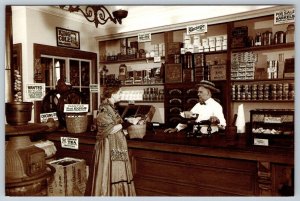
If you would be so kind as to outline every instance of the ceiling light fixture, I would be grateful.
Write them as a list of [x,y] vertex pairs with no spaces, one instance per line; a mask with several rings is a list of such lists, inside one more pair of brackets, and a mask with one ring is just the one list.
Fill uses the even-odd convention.
[[[72,12],[78,12],[80,11],[86,19],[90,22],[94,22],[96,27],[98,27],[98,24],[104,25],[109,20],[113,21],[116,25],[117,23],[122,24],[122,19],[126,18],[128,13],[128,11],[120,9],[112,12],[112,15],[109,11],[105,6],[101,5],[97,5],[79,6],[68,6],[62,5],[64,6],[58,6],[62,9]],[[85,8],[80,8],[83,7]]]

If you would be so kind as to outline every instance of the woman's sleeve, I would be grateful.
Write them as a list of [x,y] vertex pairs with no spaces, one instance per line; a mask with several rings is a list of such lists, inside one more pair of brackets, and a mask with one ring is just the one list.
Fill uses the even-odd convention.
[[115,122],[109,112],[109,111],[104,108],[103,107],[100,111],[100,112],[97,117],[98,132],[99,132],[104,136],[108,136],[106,135],[112,134],[119,130],[118,128],[119,124],[115,123]]

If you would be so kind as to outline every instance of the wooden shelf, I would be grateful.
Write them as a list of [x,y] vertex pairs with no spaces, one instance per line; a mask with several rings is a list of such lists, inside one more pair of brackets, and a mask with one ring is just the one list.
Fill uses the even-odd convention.
[[[100,64],[110,64],[119,63],[130,62],[134,62],[143,61],[147,62],[147,60],[150,61],[152,61],[153,63],[154,59],[155,58],[151,57],[149,58],[142,58],[126,59],[122,60],[108,61],[100,61]],[[166,57],[162,56],[161,59],[163,59]]]
[[208,55],[219,54],[223,54],[227,53],[227,50],[221,50],[217,51],[205,52],[198,52],[193,54],[203,54]]
[[256,51],[270,50],[286,48],[291,48],[295,47],[295,44],[293,43],[281,43],[283,44],[270,45],[262,46],[258,46],[242,48],[233,48],[232,51],[234,53],[239,52]]
[[267,103],[274,102],[284,102],[282,103],[289,102],[293,102],[296,100],[230,100],[233,102],[250,102],[248,103],[255,102],[269,102]]
[[156,83],[152,84],[134,84],[122,85],[122,87],[126,87],[139,86],[164,86],[164,83]]
[[287,81],[294,81],[294,78],[279,78],[277,79],[262,79],[246,80],[231,80],[231,82],[272,82]]
[[[140,100],[138,101],[132,101],[135,103],[164,103],[164,100]],[[121,103],[129,103],[129,101],[122,100],[122,101],[119,102]]]

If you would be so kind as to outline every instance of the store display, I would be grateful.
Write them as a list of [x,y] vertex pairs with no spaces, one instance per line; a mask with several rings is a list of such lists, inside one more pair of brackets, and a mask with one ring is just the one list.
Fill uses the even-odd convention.
[[258,109],[256,110],[250,110],[250,122],[252,135],[251,138],[252,141],[251,144],[256,145],[263,146],[286,147],[294,147],[294,110],[282,109]]

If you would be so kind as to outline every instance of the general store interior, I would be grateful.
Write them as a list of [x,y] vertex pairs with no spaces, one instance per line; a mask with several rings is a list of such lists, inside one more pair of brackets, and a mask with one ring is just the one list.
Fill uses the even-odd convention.
[[[92,176],[90,157],[95,139],[95,131],[91,129],[100,104],[101,86],[105,84],[102,79],[103,71],[107,70],[106,76],[120,79],[120,68],[126,66],[126,72],[133,73],[147,71],[153,73],[150,69],[164,69],[164,75],[146,83],[135,78],[122,80],[123,106],[128,107],[133,104],[135,109],[154,107],[151,122],[157,137],[148,134],[142,139],[128,139],[128,146],[134,165],[134,177],[136,181],[137,195],[144,196],[175,196],[212,196],[216,195],[285,196],[288,191],[281,191],[283,186],[294,190],[295,175],[294,168],[295,134],[298,126],[294,124],[296,80],[294,76],[297,70],[292,67],[292,71],[286,71],[289,62],[296,64],[296,40],[276,42],[278,34],[284,34],[286,40],[289,25],[297,26],[295,22],[274,23],[274,12],[293,9],[295,5],[225,5],[111,5],[105,6],[109,12],[122,9],[129,12],[122,22],[114,23],[110,19],[103,25],[90,22],[79,12],[72,12],[58,6],[12,5],[10,14],[11,26],[11,43],[6,43],[4,103],[16,101],[15,92],[22,91],[21,102],[34,102],[29,124],[41,124],[41,114],[45,113],[43,100],[31,99],[28,94],[28,85],[45,84],[43,98],[52,90],[56,89],[59,78],[50,68],[55,67],[57,61],[62,62],[61,69],[68,69],[62,75],[66,76],[66,82],[87,95],[84,100],[88,106],[88,124],[85,132],[72,134],[67,128],[44,132],[35,127],[33,132],[40,133],[31,136],[29,141],[49,140],[50,144],[47,151],[55,153],[49,160],[58,160],[66,157],[70,157],[85,161],[85,165],[80,164],[87,173],[86,177]],[[171,139],[160,136],[162,128],[176,125],[178,120],[172,113],[170,101],[175,98],[165,94],[175,88],[186,91],[198,81],[195,76],[190,80],[181,75],[180,80],[169,80],[165,65],[172,64],[180,64],[170,52],[175,51],[180,58],[185,58],[186,52],[181,52],[187,35],[187,28],[199,25],[207,25],[207,31],[200,34],[200,38],[218,37],[231,42],[237,41],[236,46],[228,43],[220,49],[206,52],[203,47],[202,52],[208,65],[223,68],[223,77],[212,80],[225,94],[217,96],[224,108],[225,118],[229,126],[234,120],[234,114],[243,114],[244,130],[232,141],[222,144],[227,132],[216,140],[218,144],[202,142],[190,142],[185,138]],[[210,180],[198,189],[196,183],[174,176],[176,169],[170,170],[173,180],[158,174],[149,175],[151,170],[157,171],[161,168],[158,164],[161,160],[164,168],[170,168],[174,163],[177,169],[187,171],[189,164],[196,165],[192,161],[204,160],[204,156],[213,161],[207,166],[215,171],[213,163],[221,163],[226,171],[231,168],[240,173],[246,166],[245,176],[246,184],[236,191],[226,187],[229,178],[235,177],[236,172],[226,177],[226,181],[214,190],[209,189]],[[253,128],[252,119],[259,115],[272,116],[288,116],[290,128],[284,124],[274,128],[275,132],[286,132],[285,140],[268,138],[268,146],[253,145],[253,136],[243,135]],[[250,80],[234,74],[233,61],[241,57],[256,57]],[[254,84],[268,86],[269,94],[256,99],[232,91],[247,87],[252,88]],[[59,45],[58,37],[59,29],[77,33],[79,38],[75,47]],[[235,38],[232,30],[247,26],[247,35],[252,37],[252,46]],[[61,137],[74,138],[79,139],[79,148],[62,147]],[[255,44],[258,32],[272,34],[270,44]],[[287,96],[275,94],[275,100],[272,92],[272,87],[277,87],[288,84]],[[81,84],[76,84],[70,66],[79,64]],[[270,61],[276,61],[278,69],[275,76],[271,78],[268,69]],[[18,70],[21,80],[18,91],[12,87],[17,81],[10,69]],[[152,40],[138,42],[138,35],[150,33]],[[148,91],[158,90],[156,98],[145,97]],[[10,137],[20,131],[4,127]],[[227,166],[232,158],[238,160],[237,166]],[[37,195],[49,195],[47,187]],[[91,84],[97,85],[96,92],[90,92]],[[83,72],[87,72],[87,84],[82,84],[84,80]],[[121,54],[124,40],[126,44],[125,53]],[[132,94],[140,92],[145,93],[133,98]],[[260,171],[259,167],[267,168],[268,172]],[[166,188],[156,183],[165,182]],[[14,55],[9,59],[7,51]],[[7,125],[5,114],[2,121]],[[177,186],[175,177],[181,182]],[[202,148],[209,147],[202,154]],[[192,53],[202,53],[199,49]],[[7,44],[12,44],[11,48],[7,48]],[[10,59],[16,63],[10,65]],[[242,182],[235,178],[233,182]],[[241,33],[244,29],[236,29]],[[133,49],[137,43],[139,48]],[[159,185],[152,189],[151,185]],[[272,153],[278,154],[278,159]],[[170,189],[176,188],[175,193]],[[132,55],[129,51],[136,51]],[[186,155],[190,159],[183,159]],[[174,157],[177,152],[180,156]],[[267,187],[263,186],[265,180]],[[193,170],[196,175],[198,170]],[[129,57],[135,55],[134,59]],[[218,150],[214,153],[216,146]]]

